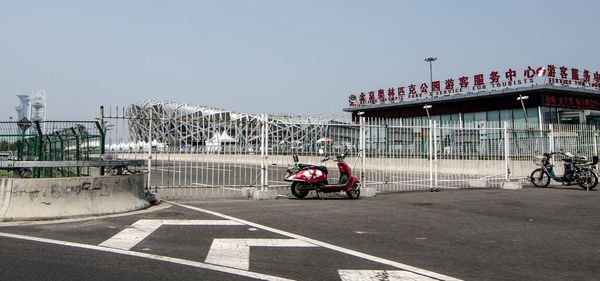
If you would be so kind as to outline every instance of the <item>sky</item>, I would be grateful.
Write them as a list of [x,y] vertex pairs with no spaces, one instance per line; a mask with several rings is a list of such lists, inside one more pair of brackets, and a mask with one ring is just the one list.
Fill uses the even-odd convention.
[[366,91],[429,81],[429,66],[423,59],[431,56],[440,58],[433,64],[433,78],[438,80],[498,70],[551,64],[600,70],[598,16],[600,1],[592,0],[469,1],[463,0],[380,1],[376,0],[304,1],[271,0],[157,1],[110,0],[104,1],[62,1],[0,0],[0,121],[16,117],[17,95],[43,89],[47,94],[47,120],[86,120],[98,117],[99,107],[122,107],[145,99],[168,100],[216,107],[240,112],[308,114],[340,111],[348,105],[348,95]]

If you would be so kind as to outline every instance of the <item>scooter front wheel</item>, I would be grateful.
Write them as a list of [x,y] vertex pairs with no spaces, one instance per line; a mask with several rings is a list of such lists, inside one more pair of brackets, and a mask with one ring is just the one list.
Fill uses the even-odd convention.
[[530,178],[531,182],[537,187],[546,187],[548,186],[550,182],[550,178],[548,174],[540,168],[535,170],[531,173]]
[[353,186],[351,191],[346,191],[347,197],[350,199],[358,199],[360,195],[360,189],[359,185],[355,183]]
[[301,182],[294,182],[291,187],[291,193],[296,197],[300,199],[301,199],[308,195],[309,191],[305,189],[306,185],[305,183]]

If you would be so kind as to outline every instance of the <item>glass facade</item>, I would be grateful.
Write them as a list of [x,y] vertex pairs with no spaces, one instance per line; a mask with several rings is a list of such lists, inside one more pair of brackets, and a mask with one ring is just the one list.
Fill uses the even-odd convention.
[[[503,122],[508,122],[509,127],[521,128],[525,128],[534,126],[539,127],[539,114],[538,107],[532,107],[530,108],[526,108],[527,118],[525,118],[525,113],[522,108],[502,110],[498,110],[462,113],[462,119],[460,114],[431,115],[431,119],[439,122],[443,124],[457,124],[462,120],[461,124],[466,127],[471,127],[475,128],[484,126],[491,127],[502,127]],[[406,126],[427,124],[429,119],[425,116],[421,116],[417,117],[402,118],[402,123]],[[547,113],[545,112],[552,110],[549,108],[542,108],[543,121],[547,123],[550,117],[551,112]]]
[[[600,125],[600,111],[565,108],[543,107],[528,107],[525,111],[521,108],[460,113],[439,115],[431,115],[430,119],[451,126],[459,125],[468,128],[474,128],[486,126],[490,128],[494,127],[498,128],[502,127],[503,123],[507,122],[509,127],[526,129],[527,128],[538,128],[540,125],[540,116],[543,124],[579,124]],[[420,126],[428,124],[429,120],[428,116],[417,116],[415,117],[406,117],[402,118],[402,124],[406,126]]]

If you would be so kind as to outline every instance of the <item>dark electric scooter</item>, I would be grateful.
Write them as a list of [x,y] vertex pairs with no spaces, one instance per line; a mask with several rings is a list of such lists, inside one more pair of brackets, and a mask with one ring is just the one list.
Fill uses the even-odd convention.
[[298,155],[293,155],[295,164],[287,170],[288,174],[285,178],[285,181],[292,182],[291,191],[294,196],[298,198],[303,198],[311,191],[316,191],[318,196],[319,193],[329,193],[345,191],[348,198],[353,199],[359,198],[360,194],[360,188],[359,181],[356,177],[352,175],[350,167],[344,160],[347,155],[347,150],[343,153],[335,156],[335,159],[329,156],[325,157],[321,162],[331,160],[335,160],[340,173],[340,177],[336,183],[328,183],[328,171],[325,166],[298,163]]
[[[544,153],[543,156],[536,156],[534,163],[539,167],[532,172],[529,179],[536,187],[547,187],[552,179],[565,185],[569,185],[573,182],[575,182],[584,189],[589,190],[593,190],[598,183],[598,176],[595,168],[598,162],[598,156],[593,156],[592,162],[588,162],[586,158],[584,157],[575,156],[569,153],[558,152]],[[555,175],[554,166],[550,161],[555,154],[562,155],[564,164],[564,175]]]

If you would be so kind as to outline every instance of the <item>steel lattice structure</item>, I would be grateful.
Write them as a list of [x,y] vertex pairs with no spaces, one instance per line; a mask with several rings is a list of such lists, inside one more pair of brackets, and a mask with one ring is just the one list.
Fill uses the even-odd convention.
[[283,114],[273,115],[262,115],[242,113],[206,106],[198,106],[182,103],[166,101],[145,100],[129,106],[126,111],[126,117],[129,121],[129,131],[133,141],[148,142],[148,131],[152,132],[151,140],[173,147],[189,146],[198,147],[206,146],[209,141],[220,138],[220,141],[229,141],[242,149],[246,146],[253,146],[260,142],[262,126],[268,126],[267,138],[270,146],[314,143],[317,139],[325,136],[330,137],[336,136],[336,140],[345,141],[350,141],[355,130],[354,125],[351,124],[350,115],[344,112],[306,116],[296,116]]

